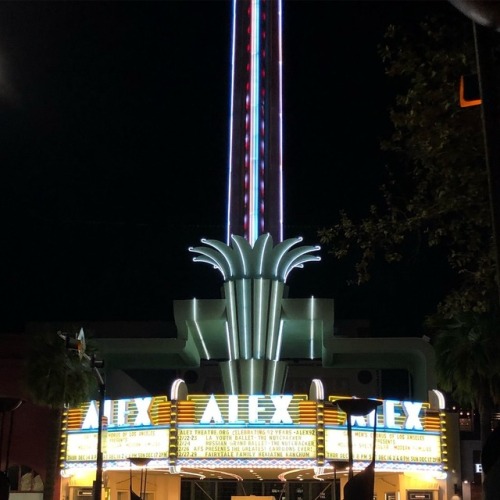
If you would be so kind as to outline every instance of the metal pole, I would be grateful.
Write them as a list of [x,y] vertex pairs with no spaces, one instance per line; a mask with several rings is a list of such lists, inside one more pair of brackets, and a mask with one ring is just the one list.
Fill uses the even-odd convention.
[[103,459],[102,446],[102,425],[104,414],[105,392],[105,384],[103,378],[97,368],[94,369],[99,382],[99,398],[98,421],[97,449],[96,466],[96,475],[93,487],[94,500],[101,500],[102,496]]
[[493,239],[496,250],[495,257],[497,285],[500,293],[500,170],[500,90],[498,86],[500,82],[500,37],[497,32],[473,22],[475,44],[480,91],[482,103],[481,109],[482,113],[485,151],[486,155],[486,163],[488,174],[490,202],[492,217]]
[[336,467],[334,464],[334,474],[333,491],[333,500],[337,500],[336,487],[337,476],[336,475]]
[[347,426],[348,448],[348,456],[349,468],[348,475],[349,479],[353,479],[353,455],[352,432],[352,427],[351,416],[350,412],[347,412]]
[[67,349],[78,352],[81,362],[84,358],[93,370],[96,379],[98,383],[99,398],[97,447],[96,458],[96,475],[93,487],[93,500],[101,500],[102,496],[103,476],[103,466],[102,437],[105,399],[105,383],[104,378],[99,369],[104,366],[104,361],[96,359],[95,355],[89,356],[85,351],[85,336],[82,328],[77,337],[73,338],[66,333],[58,332],[58,334],[65,342]]

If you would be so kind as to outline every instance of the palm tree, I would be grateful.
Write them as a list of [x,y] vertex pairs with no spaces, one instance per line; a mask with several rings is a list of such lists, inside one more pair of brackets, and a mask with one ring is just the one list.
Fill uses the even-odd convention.
[[50,332],[41,332],[33,337],[27,356],[23,376],[23,382],[26,394],[33,403],[48,407],[51,411],[50,428],[46,430],[48,437],[48,442],[46,460],[46,474],[44,482],[43,500],[53,500],[58,467],[62,418],[65,408],[77,405],[88,400],[95,389],[96,381],[91,368],[88,363],[83,362],[77,351],[67,349],[66,344],[60,333]]
[[480,439],[483,447],[492,430],[491,425],[492,412],[500,402],[500,323],[497,317],[491,313],[462,312],[449,319],[434,320],[429,326],[434,331],[433,340],[436,356],[436,371],[439,387],[450,395],[459,403],[473,408],[479,413],[480,421]]

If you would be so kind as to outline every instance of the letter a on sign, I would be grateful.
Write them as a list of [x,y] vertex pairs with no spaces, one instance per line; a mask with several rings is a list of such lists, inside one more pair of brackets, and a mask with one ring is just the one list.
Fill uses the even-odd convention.
[[219,424],[224,423],[223,417],[214,395],[211,395],[210,399],[200,420],[200,423],[205,423],[205,424],[213,422]]

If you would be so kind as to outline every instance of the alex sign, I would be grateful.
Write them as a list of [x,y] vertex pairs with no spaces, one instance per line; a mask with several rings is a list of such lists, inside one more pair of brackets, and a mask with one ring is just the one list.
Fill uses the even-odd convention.
[[[411,402],[407,401],[401,402],[387,400],[383,402],[382,411],[377,413],[377,427],[383,427],[387,429],[423,430],[423,426],[421,418],[424,416],[422,412],[423,408],[423,403],[419,402]],[[356,427],[369,427],[373,428],[375,423],[375,411],[366,416],[351,416],[351,424]]]
[[[149,426],[153,425],[151,420],[150,409],[155,398],[149,397],[144,398],[139,398],[115,400],[109,400],[105,401],[104,410],[104,415],[106,420],[106,424],[109,429],[120,427],[134,427]],[[91,401],[86,411],[81,428],[84,429],[97,429],[98,425],[98,408],[95,401]]]
[[[188,398],[194,405],[195,423],[204,424],[248,424],[253,425],[270,424],[300,424],[300,402],[308,400],[305,395],[252,395],[248,396],[232,395],[194,395]],[[140,427],[157,425],[152,421],[151,412],[153,404],[157,398],[148,397],[142,398],[123,399],[105,402],[104,413],[108,429],[124,427]],[[385,400],[377,415],[377,426],[389,429],[418,430],[423,430],[422,419],[425,415],[422,402],[401,402]],[[85,409],[84,417],[80,429],[98,429],[98,409],[95,402],[91,402]],[[375,413],[365,416],[352,417],[351,424],[357,427],[374,427]]]
[[[176,409],[172,411],[172,402],[163,397],[132,398],[106,402],[104,410],[105,422],[103,445],[105,462],[125,460],[130,454],[168,461],[173,458],[169,453],[173,442],[179,464],[184,460],[250,459],[275,460],[316,460],[318,426],[324,425],[324,449],[326,460],[347,458],[347,438],[345,414],[336,411],[334,420],[325,419],[323,424],[318,421],[315,404],[305,395],[213,395],[188,395],[187,400],[176,402]],[[383,461],[438,465],[441,459],[439,419],[427,412],[428,404],[419,402],[384,401],[377,411],[377,459]],[[95,460],[98,420],[98,409],[94,401],[69,412],[66,452],[66,464]],[[364,416],[352,417],[357,459],[362,460],[369,457],[372,447],[372,431],[375,421],[375,413]],[[172,435],[172,426],[177,429]]]
[[207,399],[194,396],[192,400],[198,407],[198,415],[202,409],[198,422],[202,424],[247,424],[251,425],[268,424],[289,424],[298,423],[299,409],[299,402],[306,400],[306,396],[274,395],[269,396],[257,395],[242,396],[234,395],[221,396],[209,395]]

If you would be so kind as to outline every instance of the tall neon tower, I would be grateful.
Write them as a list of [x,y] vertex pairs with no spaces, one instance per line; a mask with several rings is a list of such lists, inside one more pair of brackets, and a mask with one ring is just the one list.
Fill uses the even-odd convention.
[[269,233],[277,244],[283,240],[282,114],[282,0],[233,0],[232,48],[231,57],[231,85],[227,222],[226,240],[229,245],[231,235],[242,235],[252,246],[260,234]]
[[[233,14],[231,56],[230,120],[227,227],[226,243],[215,240],[202,239],[203,246],[189,248],[198,255],[192,260],[206,263],[219,270],[223,278],[223,300],[218,303],[191,302],[177,305],[176,321],[186,339],[192,338],[200,359],[218,359],[226,391],[231,394],[277,394],[283,391],[289,359],[306,354],[311,359],[321,358],[321,335],[317,320],[321,313],[313,298],[298,312],[288,306],[286,281],[291,271],[319,258],[310,254],[320,249],[316,246],[295,247],[303,238],[283,239],[282,102],[282,0],[233,0]],[[303,316],[307,327],[296,330],[296,319]]]

